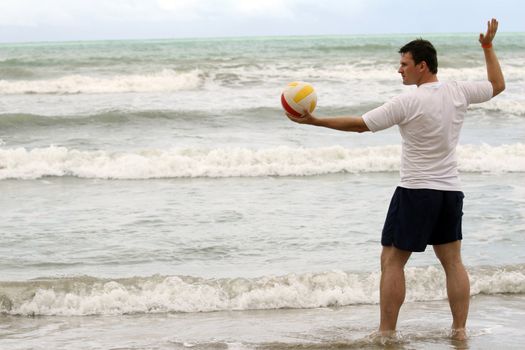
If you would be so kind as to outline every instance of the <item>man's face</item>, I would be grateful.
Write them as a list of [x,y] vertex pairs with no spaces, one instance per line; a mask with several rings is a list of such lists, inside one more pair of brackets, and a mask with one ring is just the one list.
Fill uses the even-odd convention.
[[417,84],[421,77],[421,66],[420,68],[421,63],[417,65],[415,63],[411,53],[407,52],[401,54],[400,62],[400,66],[398,70],[402,77],[404,85],[410,85]]

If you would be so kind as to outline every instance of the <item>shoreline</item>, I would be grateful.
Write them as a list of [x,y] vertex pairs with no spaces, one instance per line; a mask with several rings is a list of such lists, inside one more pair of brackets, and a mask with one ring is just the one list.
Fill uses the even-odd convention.
[[[25,317],[1,316],[3,333],[0,337],[0,348],[7,349],[63,348],[66,344],[68,349],[99,349],[115,348],[138,349],[148,348],[169,349],[351,349],[364,348],[368,349],[383,348],[386,339],[373,339],[368,336],[375,331],[379,312],[378,305],[355,305],[349,307],[244,311],[223,311],[207,313],[177,313],[137,315],[73,317]],[[510,349],[519,348],[525,340],[522,327],[525,321],[525,295],[479,295],[471,298],[471,308],[468,325],[469,339],[465,342],[456,342],[449,339],[450,312],[446,301],[418,302],[406,303],[401,310],[398,329],[400,336],[399,340],[387,342],[389,349]]]

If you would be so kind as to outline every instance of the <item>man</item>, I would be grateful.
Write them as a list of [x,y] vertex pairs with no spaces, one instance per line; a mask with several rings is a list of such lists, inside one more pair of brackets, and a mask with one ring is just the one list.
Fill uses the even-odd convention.
[[463,195],[459,182],[455,149],[468,104],[485,102],[505,89],[504,78],[492,45],[499,23],[494,18],[489,23],[486,34],[480,34],[479,41],[484,52],[488,81],[475,83],[469,82],[439,82],[437,76],[437,58],[435,49],[430,42],[420,39],[408,43],[398,51],[401,55],[399,71],[405,85],[417,85],[418,88],[399,96],[360,117],[354,116],[318,119],[306,111],[302,117],[288,116],[291,120],[300,123],[353,132],[378,131],[398,124],[402,138],[401,181],[392,198],[382,233],[382,241],[380,295],[380,308],[381,314],[379,331],[382,336],[395,333],[398,314],[405,297],[404,267],[412,252],[423,252],[428,244],[432,246],[445,271],[448,298],[453,318],[451,336],[459,341],[466,338],[465,327],[469,306],[470,288],[468,275],[461,261],[461,226]]

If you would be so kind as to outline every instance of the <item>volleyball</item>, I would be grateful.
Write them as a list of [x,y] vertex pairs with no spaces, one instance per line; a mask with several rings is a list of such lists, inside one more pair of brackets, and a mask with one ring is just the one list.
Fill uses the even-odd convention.
[[304,82],[291,82],[286,86],[281,95],[281,103],[285,111],[292,116],[299,117],[303,115],[305,110],[308,110],[311,114],[314,110],[317,103],[317,95],[312,85]]

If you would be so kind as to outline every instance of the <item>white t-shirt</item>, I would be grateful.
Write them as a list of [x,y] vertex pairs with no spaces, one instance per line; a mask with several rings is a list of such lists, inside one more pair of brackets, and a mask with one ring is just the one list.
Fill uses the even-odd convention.
[[438,82],[422,84],[415,90],[399,95],[383,105],[363,115],[364,121],[369,129],[374,132],[398,125],[402,140],[402,155],[400,172],[401,180],[399,186],[407,188],[421,188],[451,191],[461,191],[461,185],[457,169],[456,148],[465,113],[469,104],[489,101],[493,94],[493,89],[491,83],[487,82]]

